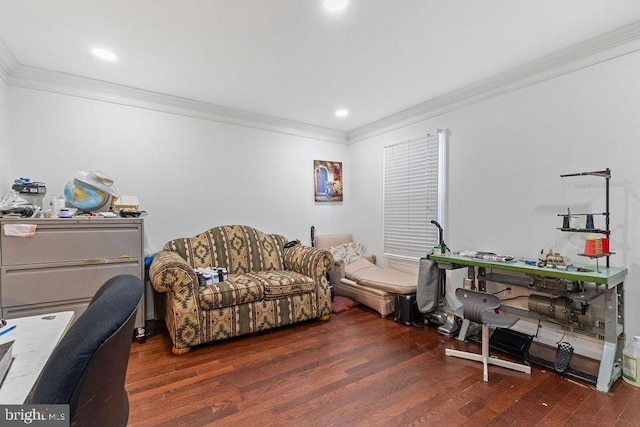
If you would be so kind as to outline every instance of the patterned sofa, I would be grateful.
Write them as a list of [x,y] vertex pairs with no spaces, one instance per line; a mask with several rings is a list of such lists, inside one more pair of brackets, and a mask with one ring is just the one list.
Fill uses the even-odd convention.
[[[182,354],[188,352],[192,346],[269,329],[311,319],[329,319],[331,312],[330,290],[325,275],[333,265],[333,257],[328,251],[301,245],[285,248],[286,238],[280,235],[267,234],[248,226],[232,225],[215,227],[194,237],[176,239],[166,243],[162,250],[156,254],[150,267],[150,279],[155,290],[166,294],[165,321],[173,343],[173,354]],[[197,267],[225,267],[229,277],[223,282],[200,286],[195,271]]]

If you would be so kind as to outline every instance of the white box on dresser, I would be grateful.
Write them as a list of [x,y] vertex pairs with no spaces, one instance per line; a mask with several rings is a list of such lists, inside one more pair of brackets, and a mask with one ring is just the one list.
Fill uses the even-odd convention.
[[[67,219],[0,218],[0,303],[2,318],[12,318],[61,311],[74,311],[76,319],[84,311],[94,294],[105,281],[118,274],[131,274],[144,280],[144,245],[143,220],[139,218],[76,217]],[[33,224],[36,228],[34,237],[5,236],[4,225]],[[144,310],[145,302],[143,297],[136,319],[136,328],[144,328],[145,316]]]

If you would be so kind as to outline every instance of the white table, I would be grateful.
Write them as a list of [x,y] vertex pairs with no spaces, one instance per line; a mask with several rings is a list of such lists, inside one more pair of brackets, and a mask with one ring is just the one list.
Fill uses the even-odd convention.
[[0,386],[0,404],[23,404],[27,398],[51,354],[73,319],[74,312],[70,311],[10,319],[6,319],[7,323],[0,331],[11,326],[16,325],[14,329],[0,336],[0,344],[14,340],[13,349],[13,359],[6,376]]

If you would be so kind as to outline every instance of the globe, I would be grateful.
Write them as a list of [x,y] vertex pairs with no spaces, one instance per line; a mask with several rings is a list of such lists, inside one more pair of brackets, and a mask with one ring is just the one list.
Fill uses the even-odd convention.
[[64,190],[64,197],[68,203],[82,211],[94,211],[100,209],[107,201],[109,197],[109,194],[101,190],[75,179],[66,184]]

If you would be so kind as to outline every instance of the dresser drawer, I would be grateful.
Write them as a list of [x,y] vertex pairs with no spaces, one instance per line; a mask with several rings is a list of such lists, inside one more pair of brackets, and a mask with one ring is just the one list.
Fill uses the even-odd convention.
[[[112,277],[121,274],[131,274],[142,279],[144,275],[143,256],[143,218],[132,218],[75,217],[70,219],[18,218],[0,218],[0,305],[2,317],[10,317],[73,310],[78,318],[102,284]],[[15,237],[5,235],[5,225],[11,230],[11,225],[34,224],[36,229],[33,237]],[[136,328],[145,328],[145,305],[143,300],[136,316]]]
[[52,223],[38,223],[34,238],[28,238],[7,236],[3,233],[0,238],[1,252],[1,262],[3,266],[92,260],[107,259],[122,257],[141,257],[142,240],[141,223],[122,223],[108,222],[76,223],[72,220],[67,224],[63,220]]
[[91,299],[100,286],[111,277],[121,274],[130,274],[141,278],[142,266],[141,258],[136,259],[114,260],[109,262],[89,265],[82,263],[71,263],[63,265],[43,265],[36,268],[32,266],[3,266],[0,270],[1,298],[3,308],[44,303],[56,304],[56,302]]

